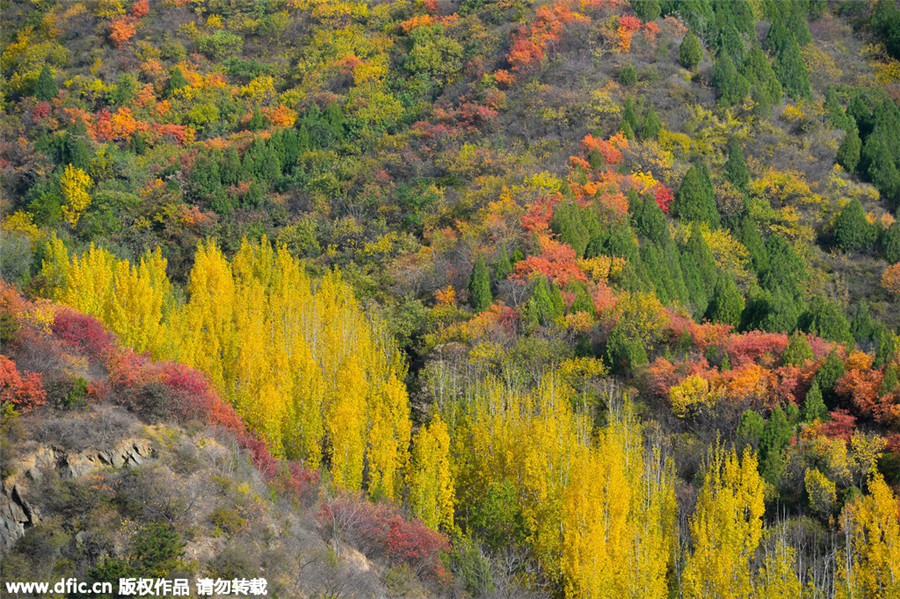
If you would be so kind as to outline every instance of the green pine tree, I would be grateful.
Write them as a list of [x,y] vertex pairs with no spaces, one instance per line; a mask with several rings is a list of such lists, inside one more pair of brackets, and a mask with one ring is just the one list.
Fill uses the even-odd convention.
[[843,362],[836,351],[832,351],[817,372],[815,376],[815,383],[819,386],[824,401],[829,410],[833,410],[837,405],[837,397],[834,391],[834,386],[838,380],[845,374],[845,368]]
[[639,232],[648,239],[661,247],[666,248],[674,245],[665,215],[659,207],[655,199],[651,194],[646,194],[636,215],[635,224]]
[[805,398],[802,415],[804,422],[825,421],[828,417],[828,410],[823,400],[823,396],[820,388],[818,382],[814,381]]
[[900,221],[896,221],[889,227],[885,229],[881,237],[881,247],[884,253],[885,258],[890,264],[894,264],[900,261]]
[[835,303],[816,296],[811,299],[808,311],[800,317],[800,326],[803,330],[829,340],[847,344],[853,344],[853,337],[850,330],[850,326],[840,307]]
[[751,86],[752,98],[761,106],[757,109],[767,113],[771,105],[780,105],[782,101],[783,89],[777,78],[769,60],[760,46],[756,44],[750,50],[739,72],[748,80]]
[[837,152],[836,159],[837,163],[846,171],[851,174],[855,172],[857,165],[859,164],[862,144],[855,126],[852,126],[846,134]]
[[891,330],[885,326],[880,324],[876,327],[875,336],[877,344],[875,354],[874,366],[878,368],[886,364],[890,363],[896,354],[896,348],[895,337]]
[[842,210],[835,224],[834,233],[834,245],[841,250],[849,252],[868,249],[874,240],[875,230],[869,223],[859,200],[855,197]]
[[619,79],[622,85],[629,87],[636,85],[637,81],[637,73],[634,67],[631,63],[628,63],[621,71],[619,75]]
[[874,326],[871,318],[867,301],[864,298],[857,303],[856,312],[850,326],[851,333],[858,344],[863,345],[867,343],[873,338],[874,330]]
[[660,17],[661,9],[659,0],[630,0],[630,3],[635,13],[642,21],[647,22],[654,21]]
[[707,310],[706,316],[710,321],[727,324],[737,327],[740,323],[742,313],[744,309],[744,300],[730,275],[722,273],[719,277]]
[[58,86],[48,65],[46,63],[41,70],[35,86],[34,92],[35,98],[39,101],[49,101],[55,98],[58,94]]
[[759,413],[753,410],[745,410],[742,415],[738,426],[736,443],[739,448],[749,446],[755,451],[757,451],[765,428],[765,421]]
[[741,221],[737,229],[736,234],[737,239],[743,244],[748,251],[754,271],[758,274],[763,272],[768,269],[768,255],[763,241],[760,235],[755,221],[749,217],[744,217]]
[[695,69],[702,59],[702,48],[698,39],[690,30],[685,36],[679,48],[679,62],[685,68],[691,70]]
[[812,99],[808,70],[803,60],[798,43],[793,34],[789,34],[785,42],[777,53],[773,69],[785,92],[794,100],[807,99]]
[[717,228],[720,223],[720,217],[716,206],[714,190],[706,166],[701,164],[695,164],[686,173],[671,205],[671,211],[674,216],[684,221],[706,222],[711,228]]
[[706,290],[707,297],[711,297],[718,279],[718,272],[714,258],[703,236],[700,228],[698,224],[694,223],[691,228],[690,236],[684,251],[692,258]]
[[809,343],[806,335],[798,331],[791,336],[782,356],[783,364],[794,366],[802,366],[808,361],[812,361],[815,357]]
[[750,179],[744,156],[743,151],[737,139],[732,137],[729,141],[728,148],[728,159],[725,164],[725,175],[727,180],[740,190],[746,190],[748,184]]
[[505,246],[502,245],[495,268],[494,277],[495,281],[502,281],[506,279],[513,270],[512,265]]
[[713,85],[717,88],[719,105],[727,107],[741,104],[749,93],[750,85],[746,78],[739,74],[730,55],[723,52],[716,61],[713,71]]
[[168,97],[172,95],[175,91],[189,86],[189,83],[180,68],[174,66],[170,71],[168,80],[164,90],[164,95]]
[[801,284],[808,276],[805,264],[785,239],[779,235],[773,234],[766,240],[765,247],[769,262],[768,267],[760,277],[760,282],[763,287],[771,291],[780,288],[798,301],[802,296]]
[[477,312],[481,312],[488,308],[493,302],[490,286],[490,280],[483,256],[479,255],[475,262],[468,284],[469,302],[472,308]]
[[643,125],[641,129],[641,139],[657,139],[661,129],[661,125],[657,114],[652,104],[651,105],[647,112],[644,116]]

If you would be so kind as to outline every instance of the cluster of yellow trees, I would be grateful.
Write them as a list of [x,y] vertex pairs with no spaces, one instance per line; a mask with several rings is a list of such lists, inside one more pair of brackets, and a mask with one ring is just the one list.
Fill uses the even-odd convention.
[[[199,245],[184,298],[180,298],[165,274],[166,262],[159,252],[143,257],[137,266],[116,258],[107,251],[93,247],[82,255],[70,257],[60,240],[51,240],[42,271],[55,288],[55,299],[99,318],[136,352],[148,351],[156,359],[176,360],[204,372],[234,406],[251,429],[266,438],[274,453],[318,468],[325,455],[335,484],[356,491],[365,484],[371,496],[400,497],[409,463],[411,427],[401,359],[381,327],[367,317],[338,273],[312,281],[301,266],[285,249],[275,250],[267,241],[257,244],[245,243],[230,262],[211,241]],[[440,436],[437,425],[418,433],[423,442]],[[418,450],[413,457],[419,460],[441,460]],[[433,451],[442,450],[441,444],[429,443]],[[421,484],[411,475],[412,484]]]
[[[69,256],[61,241],[52,239],[42,267],[57,300],[98,317],[136,351],[149,351],[154,358],[176,360],[205,372],[254,430],[266,438],[276,454],[303,461],[312,469],[328,464],[335,485],[351,490],[367,489],[370,497],[406,498],[412,510],[433,528],[453,529],[455,508],[477,505],[498,485],[511,485],[529,548],[546,573],[559,579],[568,598],[665,598],[674,584],[685,597],[819,597],[797,563],[795,551],[764,524],[764,487],[754,454],[717,449],[710,459],[690,527],[692,552],[681,551],[674,473],[656,448],[646,444],[644,431],[620,393],[609,399],[609,424],[600,426],[563,376],[547,375],[535,389],[484,378],[471,385],[460,401],[448,402],[413,438],[401,359],[379,323],[367,317],[338,273],[313,280],[286,250],[246,242],[230,262],[211,241],[200,245],[184,296],[166,279],[164,259],[157,250],[133,265],[95,247],[79,256]],[[845,510],[846,551],[837,557],[833,593],[839,597],[900,597],[900,536],[897,498],[878,475],[869,481],[869,494]]]

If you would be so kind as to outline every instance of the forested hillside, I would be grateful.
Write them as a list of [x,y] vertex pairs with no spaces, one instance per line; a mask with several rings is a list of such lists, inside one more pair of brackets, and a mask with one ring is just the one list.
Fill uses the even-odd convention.
[[[615,597],[900,597],[900,66],[900,8],[894,0],[548,0],[446,0],[363,2],[324,0],[2,0],[0,145],[2,316],[0,403],[8,458],[40,421],[85,418],[114,404],[149,426],[225,428],[280,507],[322,533],[336,565],[357,549],[374,561],[365,584],[333,566],[327,588],[310,582],[323,571],[270,562],[280,596]],[[98,535],[89,552],[73,539],[101,524],[87,517],[53,529],[29,528],[1,564],[17,572],[117,578],[113,566],[141,573],[140,536]],[[209,577],[218,562],[181,555],[166,572]],[[282,556],[298,550],[296,526],[268,527]],[[210,520],[163,517],[200,545]],[[227,521],[214,531],[234,544],[263,529]],[[132,516],[113,492],[104,531]],[[38,545],[41,564],[25,558]]]

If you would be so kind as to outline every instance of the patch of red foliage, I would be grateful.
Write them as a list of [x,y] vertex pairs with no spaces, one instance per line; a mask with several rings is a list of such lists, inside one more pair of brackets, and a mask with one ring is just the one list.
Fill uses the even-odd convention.
[[439,560],[440,554],[449,551],[449,544],[445,536],[429,528],[416,519],[406,516],[396,507],[385,503],[373,504],[358,495],[347,494],[331,499],[324,503],[318,515],[319,521],[323,526],[333,528],[332,534],[341,534],[351,539],[370,557],[385,557],[394,562],[407,565],[419,574],[426,574],[443,581],[449,576]]
[[0,355],[0,418],[7,409],[11,409],[17,412],[21,410],[28,410],[45,403],[46,393],[43,387],[40,373],[21,373],[15,363],[4,355]]

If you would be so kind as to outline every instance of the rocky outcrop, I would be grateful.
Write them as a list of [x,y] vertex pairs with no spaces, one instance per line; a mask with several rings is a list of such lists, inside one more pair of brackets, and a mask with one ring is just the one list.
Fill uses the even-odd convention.
[[55,470],[61,478],[78,478],[89,475],[103,467],[119,468],[139,465],[155,455],[152,442],[144,438],[130,438],[120,441],[107,450],[89,449],[78,452],[67,451],[53,446],[42,445],[10,462],[7,469],[13,473],[0,481],[0,555],[5,554],[26,531],[40,522],[40,514],[27,500],[27,489],[47,471]]

